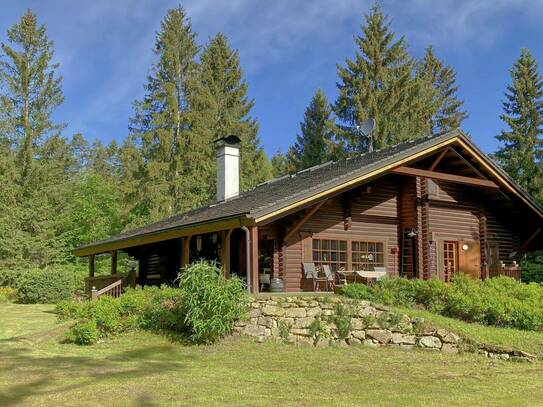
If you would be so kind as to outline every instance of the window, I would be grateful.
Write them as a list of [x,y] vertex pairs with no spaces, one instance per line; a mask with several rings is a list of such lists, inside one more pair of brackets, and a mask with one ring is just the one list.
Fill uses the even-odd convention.
[[384,242],[355,241],[351,241],[352,261],[352,266],[353,270],[358,270],[373,271],[375,267],[384,267]]
[[458,246],[458,242],[452,241],[443,241],[443,261],[444,279],[446,282],[450,281],[451,275],[459,270],[457,270],[458,264],[457,260]]
[[346,268],[347,253],[347,241],[343,240],[317,239],[313,239],[312,248],[313,262],[318,266],[325,264],[330,265],[332,271],[338,270],[341,268]]

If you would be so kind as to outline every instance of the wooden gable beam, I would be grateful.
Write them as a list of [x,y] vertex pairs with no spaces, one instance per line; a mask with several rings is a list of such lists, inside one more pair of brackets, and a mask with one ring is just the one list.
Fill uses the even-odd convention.
[[488,180],[445,173],[437,172],[402,166],[392,170],[391,172],[397,174],[411,176],[418,176],[438,180],[469,185],[482,187],[499,189],[499,186],[495,182]]
[[326,201],[327,200],[323,200],[312,207],[302,219],[284,236],[283,241],[286,242],[290,238],[309,220],[322,206]]
[[453,147],[449,147],[449,150],[461,161],[482,178],[487,180],[487,177],[478,169],[468,160],[459,152]]
[[429,171],[433,171],[439,163],[444,157],[449,150],[449,148],[446,148],[442,150],[442,151],[438,156],[433,162],[428,169]]
[[528,246],[537,236],[541,231],[541,227],[537,229],[536,229],[532,235],[523,243],[520,249],[521,252],[524,252]]

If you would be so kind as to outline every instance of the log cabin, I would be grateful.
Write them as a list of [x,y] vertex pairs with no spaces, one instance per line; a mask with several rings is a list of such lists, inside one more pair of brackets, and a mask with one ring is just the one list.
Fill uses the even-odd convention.
[[[519,260],[524,252],[543,248],[543,210],[535,200],[520,187],[463,133],[457,129],[442,135],[422,138],[372,152],[316,166],[260,184],[250,191],[239,193],[239,137],[229,136],[216,140],[217,162],[217,202],[75,249],[75,255],[89,257],[89,286],[101,288],[120,279],[117,273],[117,252],[122,251],[138,261],[137,284],[172,283],[181,269],[198,258],[217,260],[226,276],[236,275],[245,280],[249,291],[255,293],[267,289],[270,281],[278,282],[273,288],[291,292],[315,290],[312,278],[304,273],[304,263],[313,263],[318,268],[327,265],[333,273],[384,270],[389,277],[449,280],[454,273],[462,272],[479,279],[502,275],[520,277]],[[94,258],[101,254],[111,254],[111,276],[94,277]]]

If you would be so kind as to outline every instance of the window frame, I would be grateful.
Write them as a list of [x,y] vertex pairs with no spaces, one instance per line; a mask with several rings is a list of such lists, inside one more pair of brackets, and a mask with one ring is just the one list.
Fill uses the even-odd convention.
[[388,268],[389,259],[388,256],[388,241],[382,237],[366,236],[354,236],[350,235],[348,236],[337,234],[315,234],[310,238],[311,242],[310,244],[311,250],[311,261],[316,264],[320,263],[314,260],[313,249],[313,240],[329,240],[346,241],[346,249],[347,247],[345,269],[348,270],[354,270],[353,266],[352,247],[352,242],[366,242],[382,244],[383,250],[383,267]]

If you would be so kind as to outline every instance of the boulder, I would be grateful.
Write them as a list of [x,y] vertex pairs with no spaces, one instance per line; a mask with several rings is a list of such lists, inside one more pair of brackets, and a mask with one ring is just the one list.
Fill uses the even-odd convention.
[[252,336],[256,337],[265,335],[265,327],[256,325],[247,325],[243,328],[242,333],[245,335]]
[[273,328],[273,319],[274,318],[261,316],[261,317],[258,318],[258,324],[267,328]]
[[420,346],[424,348],[437,349],[441,348],[442,342],[441,344],[441,340],[437,337],[433,336],[422,336],[419,340],[419,346]]
[[448,343],[443,343],[441,350],[443,353],[450,354],[456,354],[459,352],[458,348],[454,344]]
[[271,305],[265,305],[262,309],[262,314],[266,316],[283,316],[285,312],[285,311],[282,307]]
[[303,318],[296,318],[294,321],[293,327],[296,328],[308,328],[314,320],[316,318],[310,317],[305,317]]
[[293,307],[294,308],[289,308],[285,310],[284,311],[284,316],[287,317],[297,318],[306,317],[307,314],[305,309],[301,308]]
[[380,343],[386,344],[390,342],[392,339],[392,334],[391,332],[387,330],[377,329],[370,329],[366,331],[366,335],[370,338],[374,339]]

